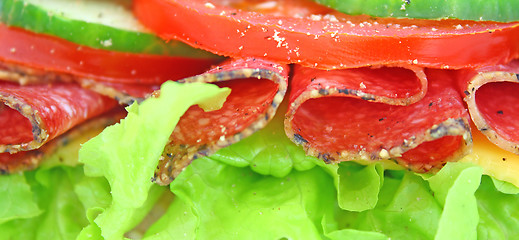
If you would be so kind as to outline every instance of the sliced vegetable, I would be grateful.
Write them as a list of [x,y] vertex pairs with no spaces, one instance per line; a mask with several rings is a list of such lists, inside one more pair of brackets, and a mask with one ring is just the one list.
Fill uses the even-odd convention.
[[131,12],[131,1],[125,0],[97,1],[78,0],[74,1],[62,0],[3,0],[0,4],[0,21],[8,26],[16,26],[37,33],[52,35],[80,45],[100,49],[136,53],[164,55],[192,58],[215,58],[216,56],[204,51],[195,49],[177,41],[166,42],[152,34],[135,19]]
[[333,8],[345,13],[354,15],[363,14],[380,17],[414,18],[437,19],[452,18],[468,20],[500,21],[504,22],[519,21],[519,14],[515,9],[519,8],[519,2],[515,1],[499,0],[484,1],[478,0],[463,0],[453,1],[431,0],[372,0],[368,1],[362,0],[315,0],[315,1]]
[[519,22],[505,23],[453,20],[428,20],[377,18],[366,16],[349,16],[309,1],[288,0],[267,2],[261,1],[235,1],[141,0],[134,0],[134,13],[141,22],[165,39],[178,39],[198,48],[204,49],[221,55],[240,58],[247,57],[263,58],[284,63],[297,63],[307,67],[326,69],[333,69],[392,64],[409,64],[437,68],[457,68],[474,67],[506,63],[519,56]]
[[78,79],[85,78],[109,82],[151,84],[160,84],[167,80],[176,80],[201,73],[214,63],[218,62],[218,59],[204,59],[118,52],[91,48],[79,45],[53,36],[42,34],[37,34],[15,27],[9,27],[0,23],[0,65],[4,67],[2,72],[10,72],[19,73],[12,76],[13,80],[17,81],[26,75],[36,75],[37,77],[51,75],[51,80],[60,80],[60,78]]

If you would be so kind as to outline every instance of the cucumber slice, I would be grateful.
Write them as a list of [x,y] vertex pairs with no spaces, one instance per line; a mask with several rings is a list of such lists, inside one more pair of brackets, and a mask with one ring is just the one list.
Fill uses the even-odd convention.
[[353,15],[364,14],[380,17],[399,17],[412,18],[435,19],[453,18],[467,20],[482,20],[506,22],[519,21],[519,1],[515,0],[314,0],[317,2],[335,9],[342,12]]
[[213,58],[217,56],[205,51],[196,49],[178,41],[172,41],[166,42],[153,34],[137,21],[131,11],[131,0],[0,0],[0,22],[10,26],[20,27],[34,32],[56,36],[81,45],[88,46],[93,48],[125,52],[187,57],[196,58]]

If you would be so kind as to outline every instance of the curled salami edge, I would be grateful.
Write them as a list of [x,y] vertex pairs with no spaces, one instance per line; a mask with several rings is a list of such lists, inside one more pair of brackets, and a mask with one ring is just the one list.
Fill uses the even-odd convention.
[[[182,118],[170,138],[170,143],[166,146],[154,176],[153,180],[161,185],[168,185],[193,160],[213,153],[219,149],[239,141],[265,126],[273,117],[286,92],[288,81],[288,66],[251,58],[234,60],[223,64],[203,74],[181,80],[179,82],[205,82],[219,84],[229,87],[233,90],[221,110],[205,113],[197,107],[190,108]],[[204,132],[197,132],[200,128],[205,128]],[[233,117],[237,113],[242,117]],[[268,92],[259,92],[263,90]]]
[[44,84],[60,82],[78,82],[83,88],[91,90],[114,99],[122,105],[129,105],[136,101],[141,102],[152,94],[156,90],[160,89],[160,84],[132,83],[116,83],[80,77],[65,73],[48,72],[24,66],[23,66],[0,62],[0,79],[22,85],[27,85]]
[[25,85],[44,84],[55,82],[76,82],[84,87],[115,99],[125,105],[130,104],[135,101],[142,101],[165,81],[170,80],[175,80],[203,73],[212,65],[221,62],[222,58],[193,58],[178,56],[167,56],[117,52],[86,47],[53,36],[35,33],[15,27],[10,27],[0,24],[0,35],[7,37],[0,39],[0,79]]
[[0,61],[0,77],[3,81],[7,81],[17,83],[21,85],[38,84],[43,84],[55,82],[70,82],[74,81],[74,77],[72,75],[60,73],[53,72],[49,72],[25,66]]
[[154,91],[160,89],[160,84],[125,84],[104,82],[88,79],[83,78],[77,80],[82,87],[96,92],[114,99],[122,105],[130,105],[134,102],[141,102],[152,95]]
[[117,105],[115,101],[72,83],[63,83],[21,86],[17,84],[5,82],[0,82],[0,100],[3,103],[0,108],[0,120],[10,125],[3,125],[0,131],[0,153],[8,152],[13,153],[37,149],[47,142],[86,120],[99,115],[111,109]]
[[97,135],[106,127],[115,123],[125,116],[125,111],[121,108],[117,108],[100,116],[90,120],[73,128],[65,133],[46,143],[40,148],[28,151],[23,151],[12,154],[5,152],[0,154],[0,174],[10,174],[21,171],[31,170],[39,166],[41,162],[50,157],[59,149],[63,147],[75,145],[74,147],[79,148],[80,144]]
[[129,105],[136,101],[137,102],[141,102],[152,94],[156,90],[160,89],[160,83],[153,83],[149,84],[143,83],[123,83],[105,82],[103,81],[80,77],[65,73],[49,72],[25,66],[18,65],[0,62],[0,79],[22,85],[26,85],[45,84],[61,82],[76,82],[86,89],[88,89],[114,99],[122,105]]
[[369,101],[381,102],[393,105],[408,105],[416,102],[422,99],[425,95],[427,91],[427,78],[422,68],[414,66],[398,67],[382,67],[372,68],[368,67],[351,69],[327,71],[311,68],[302,67],[296,65],[294,68],[294,81],[291,82],[293,90],[290,95],[290,102],[304,101],[311,98],[315,98],[323,96],[346,96],[363,99]]
[[516,106],[519,99],[517,92],[519,89],[519,77],[517,73],[519,69],[519,60],[511,63],[509,67],[498,66],[493,69],[487,69],[480,71],[466,71],[462,73],[461,81],[463,94],[472,120],[479,131],[483,133],[490,141],[501,148],[519,155],[519,135],[516,130],[510,130],[509,127],[519,127],[517,120],[517,115],[519,112]]
[[[326,78],[317,85],[311,81],[306,80],[306,86],[298,83],[314,76],[307,72],[299,73],[296,68],[293,78],[289,109],[285,118],[285,132],[292,141],[302,146],[308,154],[319,158],[328,163],[356,160],[373,160],[390,159],[407,168],[419,172],[425,172],[441,168],[446,162],[456,160],[468,153],[472,143],[468,115],[462,101],[453,84],[450,72],[442,70],[427,70],[428,80],[420,77],[423,71],[414,70],[420,80],[428,83],[428,93],[411,105],[402,104],[406,100],[392,99],[375,94],[378,90],[367,98],[365,92],[370,91],[370,86],[362,86],[363,90],[359,96],[359,89],[351,89],[345,90],[339,87],[332,88],[325,85]],[[324,75],[329,77],[336,71],[351,71],[348,75],[353,76],[358,73],[361,77],[365,74],[355,69],[329,71]],[[384,82],[384,79],[375,79],[370,82]],[[371,77],[378,77],[376,73]],[[317,90],[316,86],[322,86]]]

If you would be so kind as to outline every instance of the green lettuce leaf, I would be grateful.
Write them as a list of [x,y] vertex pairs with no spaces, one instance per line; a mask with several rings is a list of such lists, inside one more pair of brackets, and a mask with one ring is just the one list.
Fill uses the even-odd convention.
[[[134,105],[128,109],[129,117],[84,145],[79,155],[85,166],[75,166],[75,154],[64,154],[70,156],[65,165],[56,160],[40,169],[16,175],[0,176],[0,208],[0,239],[119,239],[141,235],[127,233],[137,225],[143,225],[150,208],[155,207],[165,213],[145,232],[144,239],[512,239],[519,235],[519,195],[516,187],[482,175],[480,167],[464,163],[449,163],[440,172],[433,176],[386,168],[384,164],[367,164],[345,163],[330,165],[306,155],[283,134],[281,115],[264,129],[239,143],[223,149],[209,158],[198,159],[185,169],[164,194],[166,188],[153,185],[150,180],[165,139],[169,136],[163,129],[172,130],[177,118],[188,106],[178,106],[194,99],[184,96],[205,88],[183,89],[189,85],[171,84],[173,95],[167,89],[161,93],[168,102],[171,96],[176,99],[171,111],[163,111],[168,104],[158,102],[151,104]],[[175,196],[171,202],[161,203],[160,196]],[[210,86],[208,91],[226,95],[225,91]]]
[[[182,173],[170,187],[177,197],[165,215],[151,227],[146,239],[255,238],[264,239],[302,238],[309,239],[442,239],[446,237],[454,239],[476,238],[476,230],[491,236],[511,236],[513,224],[508,223],[504,214],[490,225],[477,220],[484,203],[474,195],[480,183],[482,169],[469,164],[449,164],[435,176],[417,174],[402,170],[384,169],[386,165],[377,163],[365,165],[353,163],[342,163],[338,165],[328,165],[312,157],[297,155],[301,150],[284,136],[281,123],[279,119],[241,142],[221,150],[209,158],[197,160]],[[291,185],[289,190],[282,181],[308,171],[319,172],[319,177],[312,176],[313,180],[323,184],[303,184],[305,193],[291,194],[291,188],[302,189]],[[314,209],[301,207],[297,210],[291,210],[289,216],[281,211],[276,214],[266,214],[264,210],[282,206],[291,200],[299,202],[302,206],[319,205]],[[509,195],[511,199],[506,203],[500,198],[491,199],[495,205],[504,204],[512,209],[519,202],[518,195]],[[290,230],[294,226],[301,226],[302,235],[296,235]],[[320,191],[332,187],[336,190],[332,194],[325,194]],[[506,185],[500,189],[510,194],[514,189]],[[309,163],[302,168],[294,167],[298,162]],[[490,188],[489,195],[504,194]],[[249,226],[257,226],[262,225],[261,231]],[[486,211],[486,216],[492,218],[492,213]],[[259,187],[265,182],[269,182],[268,186]],[[257,195],[250,197],[251,191]],[[275,182],[271,176],[278,177]],[[271,196],[263,191],[271,192]]]
[[[354,211],[343,211],[335,217],[338,224],[338,228],[334,230],[340,232],[350,229],[373,232],[379,232],[392,239],[430,239],[434,238],[440,216],[442,211],[440,206],[432,194],[426,182],[421,178],[412,173],[407,172],[403,174],[399,173],[394,174],[392,171],[386,171],[383,185],[378,195],[378,202],[374,208],[360,212]],[[328,230],[331,234],[335,231]]]
[[[328,236],[332,238],[340,233],[350,237],[351,230],[361,230],[356,238],[362,239],[370,237],[384,239],[383,235],[365,236],[366,232],[381,233],[392,239],[507,239],[517,233],[519,216],[513,209],[519,208],[519,195],[500,192],[487,175],[482,180],[482,168],[473,165],[462,163],[449,163],[440,172],[433,176],[416,174],[403,171],[385,170],[383,186],[378,196],[379,201],[375,207],[361,212],[354,212],[344,211],[336,218],[339,225],[334,231],[328,230]],[[361,186],[367,181],[363,180],[357,184],[359,188],[369,189],[369,185]],[[372,201],[378,200],[372,195],[366,195],[372,197]],[[343,171],[341,164],[339,164],[339,172]],[[371,177],[372,181],[376,180],[376,176]],[[371,174],[363,174],[364,178]]]
[[369,231],[364,231],[352,229],[345,229],[338,231],[334,231],[325,235],[329,238],[333,240],[355,239],[370,240],[389,240],[390,238],[381,233]]
[[[479,239],[502,239],[518,233],[519,216],[514,211],[519,203],[519,196],[498,192],[487,176],[480,187],[481,170],[476,166],[464,164],[449,164],[433,178],[405,171],[380,169],[380,165],[360,166],[353,163],[339,164],[336,178],[349,178],[340,182],[348,185],[338,187],[347,189],[343,193],[352,194],[347,197],[352,205],[363,206],[366,210],[344,210],[339,205],[335,181],[329,169],[315,168],[305,171],[293,171],[283,178],[261,175],[248,168],[234,167],[205,157],[193,162],[171,185],[171,191],[177,196],[163,217],[154,224],[145,235],[145,239],[328,239],[444,239],[447,233],[451,233],[447,239],[476,239],[476,231]],[[368,199],[374,207],[367,207],[361,199]],[[353,182],[354,175],[365,181]],[[486,215],[478,222],[478,213]],[[466,235],[452,233],[454,229]],[[474,186],[480,186],[476,192]],[[354,194],[360,194],[358,200]]]
[[270,175],[278,177],[285,177],[294,169],[300,171],[304,171],[313,168],[318,160],[305,154],[304,150],[296,145],[289,139],[285,136],[283,121],[287,107],[287,103],[283,102],[280,106],[275,116],[266,127],[250,136],[228,147],[222,149],[209,157],[212,159],[217,160],[232,166],[241,167],[245,167],[249,166],[255,172],[265,175]]
[[478,239],[513,239],[519,236],[519,210],[519,194],[510,194],[500,191],[499,187],[495,186],[492,178],[488,176],[483,176],[482,179],[481,184],[475,194],[477,200],[479,216],[479,222],[477,228],[477,233]]
[[[91,216],[97,213],[94,222],[99,228],[102,236],[106,239],[122,239],[125,233],[137,225],[160,195],[160,191],[156,190],[154,194],[149,189],[153,189],[151,179],[162,152],[179,119],[190,106],[197,104],[205,109],[209,108],[213,109],[220,108],[231,89],[220,89],[215,85],[199,83],[183,84],[172,82],[166,82],[161,87],[160,97],[148,99],[139,105],[135,103],[127,108],[129,114],[121,122],[105,129],[101,134],[85,143],[79,151],[79,161],[85,165],[85,172],[87,176],[96,177],[105,177],[109,182],[112,199],[111,204],[105,209],[97,207],[89,212]],[[80,238],[91,238],[100,232],[93,226],[85,228]]]
[[196,234],[197,218],[190,205],[177,198],[172,202],[170,204],[166,211],[159,220],[154,223],[146,232],[144,239],[148,240],[173,239],[195,239]]
[[[332,178],[318,167],[307,171],[294,171],[282,178],[260,175],[247,168],[238,168],[207,158],[201,158],[193,162],[171,185],[171,190],[177,198],[167,214],[153,226],[147,236],[152,239],[182,238],[187,239],[322,239],[323,233],[320,223],[324,215],[330,215],[338,208],[335,198],[335,189]],[[172,223],[169,219],[175,219],[175,215],[179,217]],[[174,224],[179,221],[184,223]]]
[[37,204],[38,208],[44,210],[41,212],[36,211],[37,215],[31,218],[19,218],[0,224],[0,239],[74,239],[81,230],[83,226],[87,224],[87,220],[84,215],[84,210],[78,198],[73,191],[74,179],[81,176],[84,173],[81,167],[74,168],[66,167],[57,167],[50,169],[44,169],[25,173],[22,177],[26,178],[26,187],[30,187],[33,197],[28,199],[18,199],[20,204],[24,205],[24,201],[32,200]]
[[13,219],[24,218],[29,218],[38,216],[41,212],[37,204],[33,199],[33,194],[23,174],[14,174],[10,175],[4,175],[0,176],[0,192],[2,197],[0,197],[0,224]]
[[383,174],[384,170],[380,164],[372,164],[365,166],[350,162],[341,163],[337,171],[339,177],[338,190],[338,199],[339,205],[343,210],[358,211],[362,211],[374,208],[378,201],[378,195],[383,184],[384,177]]
[[493,183],[497,190],[503,193],[510,194],[519,194],[519,187],[516,186],[508,182],[503,181],[495,179],[496,178],[491,178],[493,182]]
[[479,218],[476,198],[474,194],[480,184],[480,180],[482,175],[482,168],[470,164],[460,163],[448,163],[439,173],[427,179],[431,188],[435,194],[434,196],[443,207],[442,215],[439,221],[439,227],[434,239],[476,239],[477,236],[476,231]]

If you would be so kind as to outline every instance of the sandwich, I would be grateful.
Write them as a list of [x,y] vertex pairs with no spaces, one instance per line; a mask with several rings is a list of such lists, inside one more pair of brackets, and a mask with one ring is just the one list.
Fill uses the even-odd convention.
[[[68,239],[174,238],[201,239],[476,239],[508,239],[519,229],[514,209],[519,205],[514,113],[519,29],[515,13],[499,3],[502,11],[470,11],[460,14],[446,6],[439,15],[425,16],[419,14],[431,8],[412,1],[381,3],[378,12],[347,12],[363,7],[350,2],[317,4],[309,1],[220,2],[147,0],[121,1],[8,1],[0,4],[3,48],[1,59],[3,113],[5,125],[21,127],[5,128],[2,158],[2,184],[7,194],[3,201],[5,212],[0,228],[5,239],[57,238]],[[122,15],[135,29],[91,22]],[[95,12],[86,20],[72,10],[95,5]],[[109,9],[123,11],[118,14],[103,12]],[[51,105],[39,103],[56,99]]]

